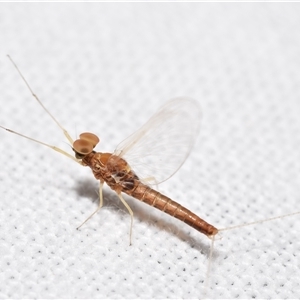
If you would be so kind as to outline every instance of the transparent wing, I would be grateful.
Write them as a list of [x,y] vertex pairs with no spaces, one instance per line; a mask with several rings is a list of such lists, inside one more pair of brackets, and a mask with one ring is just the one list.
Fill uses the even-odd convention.
[[141,128],[119,144],[114,153],[127,161],[133,171],[138,175],[140,179],[148,184],[158,184],[170,178],[182,165],[188,156],[194,144],[199,131],[201,116],[199,104],[191,98],[182,97],[173,99],[168,102],[159,109]]

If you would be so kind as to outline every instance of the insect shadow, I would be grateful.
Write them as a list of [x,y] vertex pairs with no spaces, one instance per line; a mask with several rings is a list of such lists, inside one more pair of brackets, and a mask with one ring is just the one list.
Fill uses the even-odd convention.
[[[163,213],[159,211],[149,211],[148,207],[142,203],[136,201],[134,198],[127,196],[126,200],[134,210],[134,219],[140,222],[146,222],[148,226],[151,226],[159,231],[163,231],[174,234],[182,241],[186,243],[191,247],[196,249],[204,255],[209,257],[210,248],[210,244],[200,241],[190,236],[188,227],[184,224],[182,228],[178,224],[169,221],[162,217],[158,218],[157,214],[161,213],[163,216]],[[98,200],[98,183],[91,179],[82,179],[80,180],[76,180],[74,189],[78,196],[89,199],[93,203],[97,204]],[[116,194],[112,191],[105,189],[103,191],[104,205],[97,216],[101,219],[101,210],[107,208],[108,208],[118,214],[121,218],[128,214],[126,210]],[[213,254],[217,256],[217,253]]]

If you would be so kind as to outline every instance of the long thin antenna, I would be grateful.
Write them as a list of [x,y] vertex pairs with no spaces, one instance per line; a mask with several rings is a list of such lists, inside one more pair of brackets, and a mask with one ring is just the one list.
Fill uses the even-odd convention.
[[72,139],[67,131],[61,125],[56,119],[43,104],[39,99],[38,97],[33,91],[28,83],[20,70],[16,64],[13,60],[8,54],[7,56],[16,69],[19,74],[24,82],[31,93],[32,95],[42,107],[46,112],[53,120],[57,125],[63,132],[63,133],[70,143],[72,146],[73,144],[73,139]]

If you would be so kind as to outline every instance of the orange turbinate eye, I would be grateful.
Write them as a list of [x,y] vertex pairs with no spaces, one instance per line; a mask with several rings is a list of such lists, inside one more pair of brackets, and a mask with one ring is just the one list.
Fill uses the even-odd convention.
[[80,140],[88,141],[89,143],[93,145],[93,148],[98,144],[100,140],[99,139],[95,134],[87,132],[80,134]]
[[77,139],[73,144],[73,148],[75,152],[82,155],[86,155],[90,154],[93,150],[93,144],[90,142],[86,140],[81,139]]

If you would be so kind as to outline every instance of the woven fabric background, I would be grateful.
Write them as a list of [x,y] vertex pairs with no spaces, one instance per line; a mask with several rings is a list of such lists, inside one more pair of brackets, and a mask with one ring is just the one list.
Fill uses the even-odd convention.
[[[300,211],[300,3],[0,3],[0,125],[71,152],[60,130],[32,97],[5,54],[10,54],[24,74],[32,88],[51,112],[74,137],[84,131],[91,131],[101,136],[99,151],[113,151],[116,145],[138,128],[168,99],[179,96],[187,96],[196,99],[202,107],[203,117],[200,135],[190,156],[182,168],[171,179],[159,186],[159,190],[185,206],[219,228],[233,226]],[[47,148],[1,130],[0,209],[0,298],[7,298],[206,298],[300,298],[300,264],[299,215],[222,232],[216,239],[210,273],[207,277],[210,240],[183,223],[131,198],[126,199],[134,212],[133,245],[129,246],[130,217],[115,193],[106,187],[104,208],[77,232],[76,227],[96,209],[98,184],[90,171]]]

